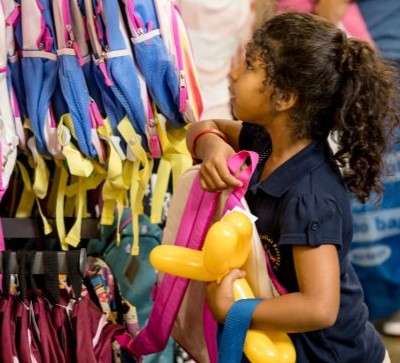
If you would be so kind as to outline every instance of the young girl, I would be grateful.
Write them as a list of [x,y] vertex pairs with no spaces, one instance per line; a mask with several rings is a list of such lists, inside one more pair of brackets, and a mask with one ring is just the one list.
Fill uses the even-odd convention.
[[[393,108],[393,94],[391,72],[366,43],[349,38],[334,25],[316,16],[289,12],[268,20],[255,33],[248,47],[245,64],[231,72],[231,104],[235,116],[242,121],[210,120],[191,125],[187,135],[188,146],[194,157],[202,160],[201,176],[203,188],[210,191],[220,190],[241,185],[240,181],[230,174],[226,166],[226,159],[240,149],[254,150],[260,152],[260,162],[246,196],[251,212],[258,217],[257,228],[277,278],[288,291],[285,295],[262,301],[254,310],[251,327],[255,329],[288,332],[296,348],[298,363],[380,363],[390,361],[380,337],[368,320],[368,312],[363,300],[363,292],[348,257],[353,230],[349,191],[364,203],[372,192],[381,193],[382,189],[379,178],[383,167],[382,157],[387,147],[391,130],[398,126],[399,120]],[[240,270],[232,270],[220,284],[210,283],[208,287],[208,301],[216,320],[223,322],[233,302],[233,281],[245,275]],[[328,144],[328,137],[332,131],[336,136],[335,155]]]

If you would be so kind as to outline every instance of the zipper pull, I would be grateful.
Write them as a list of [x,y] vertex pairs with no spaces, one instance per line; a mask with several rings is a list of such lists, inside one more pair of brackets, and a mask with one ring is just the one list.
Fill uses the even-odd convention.
[[179,110],[180,112],[184,112],[186,109],[186,103],[188,99],[188,93],[186,85],[184,70],[180,70],[179,73],[179,89],[180,87],[179,96]]
[[106,85],[110,87],[113,86],[113,83],[108,73],[105,62],[104,61],[105,57],[105,53],[104,51],[98,61],[98,65],[102,74],[103,74],[105,81]]
[[79,66],[82,67],[84,63],[81,51],[78,43],[75,38],[72,28],[73,27],[69,24],[66,25],[66,31],[67,29],[69,39],[68,43],[68,47],[71,48],[73,48],[76,54]]
[[162,154],[162,148],[160,138],[157,132],[157,125],[156,127],[157,120],[153,118],[149,120],[149,124],[150,144],[150,151],[153,158],[153,159],[157,159],[161,158]]

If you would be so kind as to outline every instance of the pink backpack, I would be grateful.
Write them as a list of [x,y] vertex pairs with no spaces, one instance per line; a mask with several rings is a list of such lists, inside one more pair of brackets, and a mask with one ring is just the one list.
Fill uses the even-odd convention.
[[[171,335],[196,361],[204,363],[217,361],[216,324],[205,302],[204,295],[204,283],[166,274],[159,278],[154,290],[154,305],[151,311],[147,325],[140,331],[134,342],[134,352],[140,356],[162,351]],[[174,193],[170,205],[166,227],[164,231],[162,244],[173,244],[198,250],[202,248],[205,236],[212,222],[220,219],[226,212],[237,206],[245,209],[245,203],[243,197],[246,191],[251,177],[257,165],[258,155],[252,152],[242,151],[230,158],[228,164],[232,174],[236,175],[243,183],[242,187],[220,193],[212,193],[204,191],[200,186],[199,165],[189,169],[181,176],[176,189],[180,193]],[[256,296],[266,298],[279,294],[268,276],[266,258],[255,228],[252,250],[244,268],[249,283]],[[243,169],[247,160],[251,160],[249,165]]]

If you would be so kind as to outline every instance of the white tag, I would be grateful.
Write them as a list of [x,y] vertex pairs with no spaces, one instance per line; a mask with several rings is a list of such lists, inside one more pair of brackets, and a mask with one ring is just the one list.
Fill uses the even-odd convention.
[[133,162],[137,161],[137,159],[132,150],[128,147],[127,150],[127,158],[128,160]]
[[119,155],[121,159],[121,160],[125,160],[126,158],[125,154],[122,149],[120,145],[121,139],[119,136],[111,135],[109,138],[112,144]]
[[254,223],[256,222],[258,218],[249,211],[238,206],[236,206],[231,210],[227,211],[225,215],[226,215],[233,212],[239,212],[244,214],[249,218],[252,223]]

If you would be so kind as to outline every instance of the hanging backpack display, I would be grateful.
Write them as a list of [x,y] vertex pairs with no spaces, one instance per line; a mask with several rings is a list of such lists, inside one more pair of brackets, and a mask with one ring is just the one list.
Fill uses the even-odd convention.
[[200,91],[199,82],[196,66],[194,60],[189,36],[178,5],[175,0],[153,0],[156,9],[159,22],[161,35],[166,45],[179,76],[179,111],[183,113],[186,122],[196,122],[200,120],[203,110],[203,104]]
[[69,0],[57,0],[52,3],[57,40],[57,49],[59,68],[58,72],[62,91],[68,106],[73,128],[71,131],[76,137],[80,151],[85,155],[94,158],[98,158],[98,150],[102,156],[102,152],[98,146],[97,151],[95,145],[99,144],[97,140],[93,143],[92,139],[96,132],[96,120],[95,115],[98,110],[92,110],[98,106],[91,100],[82,68],[84,61],[79,45],[75,37],[76,30],[74,29],[70,9]]
[[47,0],[22,0],[21,5],[22,29],[22,57],[23,76],[26,98],[26,105],[29,118],[33,130],[38,151],[44,155],[50,155],[59,153],[55,146],[53,149],[53,143],[58,144],[56,132],[55,133],[56,125],[51,105],[51,99],[54,93],[57,82],[58,61],[56,53],[55,34],[51,8]]

